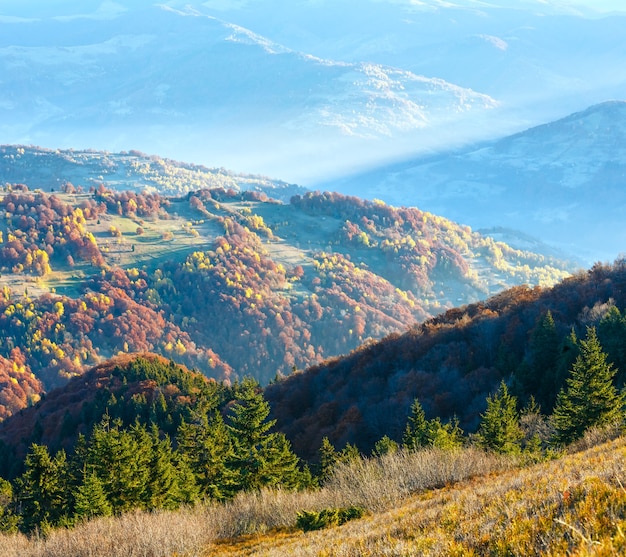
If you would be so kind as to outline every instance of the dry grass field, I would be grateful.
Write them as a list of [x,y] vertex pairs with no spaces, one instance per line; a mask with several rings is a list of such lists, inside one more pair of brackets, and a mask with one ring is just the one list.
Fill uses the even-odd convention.
[[[54,531],[46,538],[28,539],[22,536],[0,537],[0,554],[10,557],[92,557],[255,556],[317,556],[352,557],[368,555],[385,556],[474,556],[545,555],[600,556],[625,554],[626,545],[626,439],[622,437],[542,463],[522,468],[514,461],[469,449],[450,453],[432,450],[413,454],[401,453],[340,468],[327,488],[309,493],[264,492],[242,496],[225,505],[204,505],[178,512],[134,513],[115,518],[94,520],[74,529]],[[295,527],[297,511],[356,505],[366,508],[366,516],[340,526],[304,533]]]

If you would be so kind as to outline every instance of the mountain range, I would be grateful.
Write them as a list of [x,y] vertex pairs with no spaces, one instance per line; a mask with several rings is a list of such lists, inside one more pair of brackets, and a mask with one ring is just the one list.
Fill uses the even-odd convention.
[[626,103],[624,97],[626,58],[623,35],[626,11],[611,0],[492,0],[173,0],[118,3],[112,0],[51,0],[42,4],[8,0],[0,4],[0,555],[49,554],[127,555],[141,549],[150,554],[424,554],[619,554],[625,543],[624,393],[626,388],[626,261],[624,254]]
[[321,180],[417,152],[427,152],[518,131],[622,94],[624,82],[623,13],[569,7],[563,2],[516,1],[501,5],[466,0],[454,2],[364,1],[345,0],[300,3],[257,1],[166,2],[156,5],[144,0],[123,5],[113,2],[47,2],[45,9],[10,0],[0,10],[0,67],[3,77],[0,132],[4,142],[117,151],[137,148],[164,156],[270,175],[311,186]]
[[539,238],[564,252],[575,254],[587,263],[599,260],[611,260],[624,250],[626,235],[623,225],[626,208],[626,149],[626,101],[613,101],[600,104],[558,120],[494,141],[471,146],[455,152],[413,159],[326,184],[330,188],[347,193],[359,192],[367,198],[380,198],[388,202],[419,206],[427,210],[445,214],[456,221],[466,223],[477,229],[511,228]]
[[[626,383],[626,352],[622,347],[626,329],[626,263],[622,260],[608,266],[598,265],[587,271],[578,273],[549,288],[517,286],[480,302],[453,309],[416,325],[402,334],[394,333],[379,341],[369,341],[347,355],[328,360],[273,382],[263,389],[277,427],[289,438],[298,456],[316,462],[325,436],[337,447],[354,446],[367,455],[384,435],[401,442],[413,401],[420,400],[429,419],[456,420],[466,432],[475,432],[489,396],[504,379],[522,404],[540,402],[543,413],[549,414],[580,349],[580,341],[593,326],[611,363],[617,370],[615,381],[620,388]],[[194,409],[209,403],[225,408],[234,395],[226,384],[219,384],[153,353],[120,354],[43,395],[42,399],[0,422],[0,442],[5,444],[0,466],[5,471],[15,466],[14,453],[23,458],[31,442],[43,442],[53,448],[73,446],[79,433],[88,431],[106,413],[131,425],[135,415],[141,420],[164,420],[159,427],[173,435],[180,421],[193,418]]]

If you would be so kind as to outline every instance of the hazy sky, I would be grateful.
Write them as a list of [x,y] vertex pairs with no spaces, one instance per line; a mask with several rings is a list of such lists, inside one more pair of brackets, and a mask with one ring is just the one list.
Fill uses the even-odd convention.
[[[617,10],[626,11],[626,5],[624,0],[531,0],[527,3],[535,2],[541,4],[568,6],[573,5],[585,6],[592,9],[605,11]],[[49,8],[53,6],[78,6],[82,3],[75,0],[0,0],[0,14],[3,8],[21,7],[27,10],[42,7]],[[235,8],[249,4],[254,4],[256,0],[210,0],[203,2],[195,1],[185,2],[173,0],[162,0],[160,3],[167,4],[203,3],[208,6],[218,8],[230,7]],[[138,5],[152,3],[159,3],[157,0],[86,0],[83,5],[95,6],[102,4]],[[519,4],[520,0],[475,0],[469,3],[503,6]],[[396,3],[438,3],[432,0],[381,0]],[[448,0],[445,4],[456,4],[456,0]],[[458,0],[458,4],[468,4],[467,0]],[[318,0],[321,5],[325,0]]]
[[622,0],[563,0],[559,2],[555,2],[555,4],[574,5],[579,5],[600,11],[626,11],[626,3]]

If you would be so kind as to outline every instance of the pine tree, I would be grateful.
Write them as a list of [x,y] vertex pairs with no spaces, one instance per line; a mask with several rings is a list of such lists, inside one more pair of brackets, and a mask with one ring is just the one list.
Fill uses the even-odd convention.
[[0,477],[0,532],[5,533],[13,533],[17,532],[18,518],[13,512],[12,504],[13,500],[13,488],[10,482]]
[[440,449],[451,450],[460,448],[463,444],[463,432],[459,425],[459,420],[455,417],[449,422],[442,423],[440,419],[437,417],[427,422],[427,445]]
[[113,511],[112,507],[107,498],[102,482],[94,472],[86,472],[82,483],[74,494],[75,505],[74,506],[74,520],[85,520],[100,516],[111,516]]
[[181,490],[180,470],[176,464],[169,437],[160,438],[157,426],[153,425],[150,433],[151,455],[149,465],[148,480],[143,493],[143,506],[147,509],[165,509],[172,510],[178,508],[184,499]]
[[386,435],[376,442],[373,451],[373,455],[376,456],[381,457],[388,454],[392,454],[396,453],[399,449],[398,443]]
[[183,422],[179,427],[177,437],[177,453],[182,463],[186,462],[193,472],[199,491],[200,496],[218,500],[225,500],[231,498],[237,490],[237,472],[231,469],[228,464],[234,456],[233,443],[230,433],[220,414],[216,412],[210,419],[206,416],[199,417],[195,423],[189,423]]
[[528,360],[521,367],[518,374],[522,389],[525,396],[534,395],[539,404],[548,409],[553,407],[555,398],[559,388],[558,382],[558,370],[559,340],[552,314],[549,310],[539,321],[533,332],[530,344],[530,352]]
[[86,453],[86,463],[89,469],[94,471],[102,483],[106,494],[115,514],[144,506],[145,496],[144,492],[149,481],[152,447],[150,439],[145,427],[136,424],[129,430],[122,429],[120,421],[110,424],[106,417],[99,425],[95,426]]
[[458,420],[455,418],[449,422],[442,423],[440,418],[436,417],[430,420],[426,420],[424,411],[418,399],[415,399],[411,409],[403,439],[403,446],[409,450],[417,450],[423,447],[435,447],[445,449],[451,449],[460,447],[463,442],[463,432],[459,426]]
[[597,335],[607,355],[608,359],[616,368],[616,385],[621,388],[626,382],[626,344],[624,340],[626,337],[626,319],[621,313],[617,307],[612,305],[603,317],[598,325]]
[[409,450],[416,450],[429,444],[428,435],[428,425],[423,408],[418,399],[415,399],[411,407],[411,412],[408,418],[407,424],[403,439],[403,446]]
[[46,446],[33,444],[24,461],[25,471],[16,481],[16,497],[19,503],[21,518],[21,529],[28,532],[39,527],[45,528],[59,524],[62,518],[69,515],[68,494],[68,469],[66,457],[64,451],[60,451],[52,458]]
[[607,362],[607,357],[598,341],[595,328],[590,326],[587,331],[586,339],[580,342],[580,353],[573,365],[565,387],[559,393],[552,418],[556,430],[555,441],[562,444],[567,444],[581,437],[588,428],[622,422],[624,417],[624,395],[619,393],[614,384],[615,371],[611,364]]
[[290,443],[283,434],[270,432],[276,420],[268,420],[270,408],[254,380],[246,379],[241,386],[237,402],[231,408],[228,427],[233,443],[233,455],[228,464],[238,473],[237,481],[240,490],[255,490],[265,486],[282,485],[291,488],[298,487],[299,461],[291,449]]
[[501,453],[520,453],[520,443],[523,437],[519,421],[519,415],[517,409],[517,399],[509,393],[506,384],[502,381],[498,390],[494,395],[487,398],[487,408],[482,418],[477,435],[477,439],[479,446]]
[[337,451],[328,438],[329,437],[323,437],[319,452],[319,474],[320,482],[323,483],[329,479],[337,463],[338,459]]

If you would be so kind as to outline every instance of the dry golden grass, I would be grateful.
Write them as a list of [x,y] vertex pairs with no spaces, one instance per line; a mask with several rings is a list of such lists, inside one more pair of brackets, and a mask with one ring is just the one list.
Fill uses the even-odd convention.
[[289,555],[325,557],[388,556],[480,556],[528,556],[535,555],[558,556],[598,556],[626,554],[626,491],[620,481],[626,477],[626,440],[622,438],[583,452],[521,470],[510,470],[490,474],[413,496],[397,507],[336,528],[316,532],[267,535],[244,539],[226,546],[208,546],[205,555],[253,556],[262,555],[268,557]]
[[[31,539],[20,536],[0,537],[0,555],[11,557],[111,557],[132,556],[153,557],[230,555],[345,557],[369,555],[392,556],[427,555],[437,556],[462,555],[472,556],[539,555],[601,556],[626,554],[626,491],[620,482],[626,482],[626,438],[620,438],[553,461],[521,469],[513,461],[471,449],[450,453],[431,451],[414,454],[401,453],[340,468],[326,489],[308,493],[269,492],[243,495],[225,505],[203,505],[173,513],[133,513],[119,518],[94,520],[69,531],[55,531],[46,539]],[[346,506],[353,504],[365,506],[371,514],[336,528],[305,533],[294,529],[297,511]]]
[[470,449],[456,452],[429,450],[411,454],[401,452],[397,454],[340,467],[329,486],[317,491],[298,493],[265,490],[259,493],[243,494],[226,504],[201,505],[177,512],[132,513],[116,518],[107,518],[90,521],[71,530],[56,530],[44,539],[28,539],[22,536],[0,536],[0,555],[10,557],[125,557],[129,556],[158,557],[177,555],[199,555],[203,552],[229,551],[230,540],[247,536],[271,533],[273,540],[279,532],[293,531],[298,511],[358,505],[374,512],[389,508],[417,490],[431,489],[479,474],[483,474],[510,467],[511,460]]

